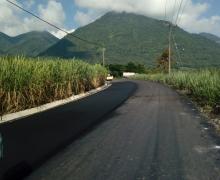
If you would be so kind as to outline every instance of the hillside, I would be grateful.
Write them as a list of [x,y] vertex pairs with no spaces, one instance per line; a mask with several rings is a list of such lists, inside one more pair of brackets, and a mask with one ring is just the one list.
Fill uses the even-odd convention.
[[45,31],[43,32],[32,31],[15,37],[10,37],[2,33],[0,33],[0,48],[2,52],[0,52],[0,54],[17,55],[35,56],[44,51],[57,42],[58,42],[58,39],[49,33]]
[[220,37],[217,36],[209,33],[200,33],[200,35],[204,36],[202,37],[206,37],[206,38],[216,42],[220,44]]
[[[168,33],[168,23],[143,16],[127,13],[118,13],[110,12],[94,22],[84,27],[77,29],[73,34],[83,38],[103,44],[106,48],[106,59],[107,63],[113,63],[124,64],[130,61],[138,62],[150,65],[155,65],[156,58],[162,53],[163,49],[167,47],[168,41],[167,37]],[[191,34],[177,27],[175,30],[176,41],[183,57],[183,62],[184,66],[194,67],[197,66],[220,65],[220,45],[218,45],[214,42],[200,35]],[[100,48],[82,42],[68,35],[46,51],[39,55],[48,56],[57,56],[66,58],[77,57],[82,58],[90,62],[101,62],[101,53]]]
[[13,42],[12,43],[11,37],[10,37],[5,34],[1,32],[0,33],[0,54],[2,54],[11,46]]

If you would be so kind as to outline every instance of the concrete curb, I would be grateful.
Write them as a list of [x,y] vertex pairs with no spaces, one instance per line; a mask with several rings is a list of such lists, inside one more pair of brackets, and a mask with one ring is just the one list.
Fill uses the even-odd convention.
[[68,103],[76,101],[84,98],[97,93],[106,89],[112,85],[110,84],[106,84],[96,89],[94,89],[85,93],[84,93],[77,95],[72,96],[66,99],[55,101],[51,103],[49,103],[33,108],[29,109],[14,113],[4,115],[0,117],[0,124],[7,123],[5,122],[10,122],[24,118],[38,113],[43,112],[50,109],[60,106],[61,106]]

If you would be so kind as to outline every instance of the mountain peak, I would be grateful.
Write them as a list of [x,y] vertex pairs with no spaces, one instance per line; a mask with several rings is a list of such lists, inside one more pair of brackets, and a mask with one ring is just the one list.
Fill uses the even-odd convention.
[[0,33],[0,47],[1,51],[0,54],[4,54],[15,55],[20,54],[30,56],[35,56],[39,54],[40,52],[44,51],[52,45],[54,45],[58,40],[58,38],[57,38],[48,32],[46,31],[33,31],[29,32],[13,37],[8,36],[3,33]]
[[[131,13],[121,12],[123,13],[109,12],[94,22],[76,30],[73,34],[89,41],[104,45],[106,49],[106,64],[125,64],[132,61],[133,62],[142,63],[151,66],[155,66],[156,59],[157,59],[168,45],[168,40],[167,38],[169,30],[167,24],[163,21],[150,18],[142,15],[138,15]],[[184,66],[189,66],[187,67],[214,65],[219,64],[220,50],[220,46],[216,45],[217,44],[199,35],[192,34],[185,31],[178,27],[175,27],[175,35],[176,43],[180,52]],[[73,38],[72,36],[68,35],[67,36],[41,54],[41,55],[68,58],[80,58],[92,63],[101,63],[101,54],[100,48]],[[175,49],[173,49],[174,58],[177,56]]]
[[6,34],[2,32],[0,32],[0,38],[9,38],[11,37]]
[[[124,64],[131,61],[145,64],[151,66],[155,65],[156,60],[167,46],[167,37],[169,30],[167,23],[163,21],[132,13],[110,11],[94,22],[76,30],[73,34],[89,41],[104,45],[106,49],[106,60],[108,64]],[[47,31],[33,31],[14,37],[7,36],[6,34],[0,32],[0,54],[4,53],[9,54],[21,54],[29,56],[33,56],[40,55],[70,58],[74,57],[83,59],[86,61],[94,63],[100,63],[101,55],[100,48],[76,39],[69,35],[65,36],[63,39],[59,40]],[[202,33],[199,35],[189,33],[176,26],[175,31],[176,43],[182,57],[183,65],[188,67],[214,65],[219,65],[220,55],[220,45],[216,44],[216,42],[220,42],[220,38],[214,35],[207,33]],[[173,49],[174,58],[176,54],[175,49]]]

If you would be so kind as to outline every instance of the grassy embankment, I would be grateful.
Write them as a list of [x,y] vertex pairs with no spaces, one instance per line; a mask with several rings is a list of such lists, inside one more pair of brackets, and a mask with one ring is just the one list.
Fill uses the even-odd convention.
[[164,74],[140,75],[136,75],[135,79],[150,80],[157,81],[170,85],[179,90],[184,90],[181,92],[184,92],[192,98],[196,103],[201,106],[203,110],[211,112],[219,113],[220,107],[220,70],[218,69],[205,69],[201,70],[181,71],[174,72],[170,75]]
[[81,61],[75,60],[53,59],[44,58],[36,59],[21,57],[0,57],[0,115],[15,112],[26,109],[34,107],[57,100],[67,98],[73,95],[81,93],[98,87],[104,84],[107,73],[107,70],[100,65],[91,65]]

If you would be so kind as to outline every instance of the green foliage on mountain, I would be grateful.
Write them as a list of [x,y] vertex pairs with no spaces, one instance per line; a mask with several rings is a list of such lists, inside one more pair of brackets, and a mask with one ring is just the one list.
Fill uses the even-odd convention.
[[[168,45],[168,35],[169,23],[167,22],[154,19],[139,15],[127,13],[117,13],[111,12],[92,23],[75,31],[73,34],[83,38],[103,45],[106,49],[106,64],[126,64],[129,62],[143,63],[149,66],[156,66],[156,61],[167,47]],[[176,44],[172,43],[173,53],[173,57],[178,65],[189,67],[214,66],[220,66],[220,45],[200,35],[195,34],[191,34],[177,27],[173,30]],[[93,63],[101,62],[102,58],[101,48],[88,44],[76,39],[70,35],[68,35],[40,55],[49,56],[57,56],[66,58],[77,57]],[[178,48],[182,60],[179,59],[175,49]]]
[[205,37],[210,40],[214,41],[220,44],[220,37],[217,36],[209,33],[200,33],[201,36]]
[[[169,23],[138,15],[127,13],[116,13],[112,12],[105,15],[96,21],[84,27],[78,29],[73,34],[88,40],[96,42],[103,45],[107,49],[106,54],[106,62],[109,64],[125,64],[132,61],[132,62],[143,63],[149,66],[156,66],[156,60],[167,47],[168,43],[168,35]],[[172,44],[174,50],[173,55],[179,65],[190,67],[201,66],[214,66],[220,64],[220,45],[218,45],[214,42],[201,36],[202,35],[191,34],[177,27],[174,30],[175,38],[177,43],[176,45]],[[101,62],[101,48],[88,44],[74,38],[70,35],[68,35],[41,55],[50,56],[58,56],[66,58],[77,57],[93,63],[96,62]],[[179,60],[176,52],[176,47],[179,49],[182,60]]]
[[0,33],[0,54],[9,55],[19,55],[32,56],[36,56],[40,53],[44,51],[57,42],[58,42],[58,39],[49,33],[45,31],[43,32],[32,31],[32,32],[27,33],[19,35],[20,36],[12,37],[8,36],[3,33]]
[[4,52],[11,46],[13,42],[11,41],[11,37],[10,37],[5,34],[1,32],[0,33],[0,54],[6,53]]
[[[125,13],[116,13],[112,12],[108,13],[99,19],[92,23],[84,27],[77,29],[73,34],[88,40],[93,41],[105,46],[106,50],[106,62],[109,64],[121,64],[121,63],[125,64],[131,61],[147,64],[153,64],[154,59],[156,58],[167,44],[166,36],[168,31],[166,23],[143,16]],[[59,56],[67,58],[76,57],[82,58],[90,62],[101,62],[101,48],[88,44],[76,39],[69,35],[50,48],[45,52],[41,55],[52,56]],[[155,32],[156,30],[161,34],[159,35]],[[159,36],[162,37],[159,41]]]
[[[177,46],[179,50],[182,57],[183,65],[183,66],[190,67],[203,67],[216,66],[220,66],[220,45],[215,42],[212,41],[197,34],[190,34],[181,30],[178,28],[175,33],[176,38],[178,43]],[[177,58],[177,63],[181,63]]]

